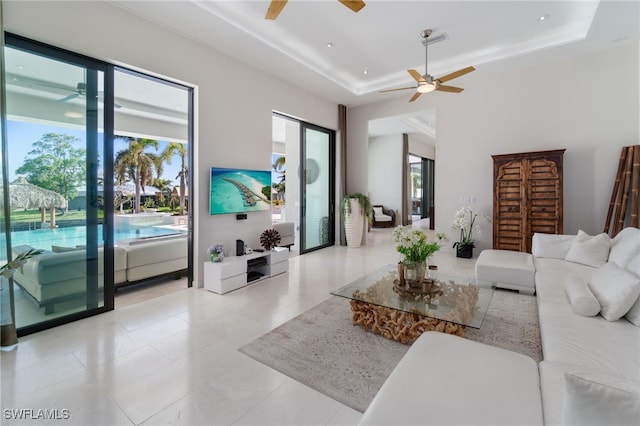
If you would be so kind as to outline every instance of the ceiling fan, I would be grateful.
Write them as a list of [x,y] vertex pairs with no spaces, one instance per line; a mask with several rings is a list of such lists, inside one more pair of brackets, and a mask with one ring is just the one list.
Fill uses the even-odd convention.
[[65,102],[73,99],[80,96],[85,96],[86,94],[86,83],[82,82],[78,82],[75,90],[71,89],[67,89],[67,90],[71,90],[75,93],[73,93],[57,101],[60,102]]
[[[39,85],[72,92],[71,94],[60,99],[56,102],[66,102],[81,96],[86,96],[87,91],[85,82],[78,82],[75,89],[69,88],[71,87],[61,85],[45,83],[38,83]],[[103,92],[99,92],[97,98],[100,102],[104,103]],[[118,109],[122,107],[122,106],[114,102],[114,108]]]
[[428,73],[427,66],[428,54],[427,56],[428,37],[432,34],[432,30],[428,29],[421,32],[421,36],[424,38],[425,52],[425,74],[422,75],[414,69],[407,69],[408,73],[416,80],[418,86],[413,86],[394,89],[381,90],[380,93],[412,89],[417,90],[408,102],[413,102],[424,93],[427,93],[435,90],[454,93],[459,93],[463,91],[463,88],[445,85],[441,84],[451,80],[457,78],[475,70],[473,65],[443,76],[436,79]]
[[[272,0],[266,14],[265,19],[271,20],[275,20],[278,16],[286,4],[288,0]],[[355,12],[357,12],[362,9],[365,5],[365,1],[355,0],[339,0],[342,4],[350,9]]]

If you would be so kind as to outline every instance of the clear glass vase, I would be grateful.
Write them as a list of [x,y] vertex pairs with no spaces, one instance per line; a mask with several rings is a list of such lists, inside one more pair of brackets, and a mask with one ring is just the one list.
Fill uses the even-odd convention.
[[427,269],[426,265],[426,261],[404,261],[404,276],[405,280],[410,286],[414,286],[419,284],[425,276],[426,271]]

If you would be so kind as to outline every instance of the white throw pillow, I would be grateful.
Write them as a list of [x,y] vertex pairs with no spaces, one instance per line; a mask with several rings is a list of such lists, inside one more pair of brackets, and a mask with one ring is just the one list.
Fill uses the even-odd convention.
[[588,283],[575,276],[568,276],[565,280],[565,291],[568,297],[573,310],[577,314],[584,316],[594,316],[598,314],[601,308],[598,301],[589,288]]
[[576,237],[575,235],[545,234],[543,233],[534,233],[532,240],[532,250],[531,252],[534,257],[559,259],[564,260],[572,244]]
[[635,325],[640,327],[640,296],[636,301],[635,303],[625,316],[626,319]]
[[633,258],[637,256],[640,252],[640,228],[628,227],[620,231],[611,241],[611,248],[608,261],[610,262],[614,262],[620,267],[628,269],[627,267]]
[[382,208],[378,207],[373,207],[374,212],[374,216],[381,216],[383,215],[383,211]]
[[[635,303],[629,311],[625,316],[626,319],[635,325],[640,327],[640,295]],[[630,272],[634,273],[635,275],[640,277],[640,254],[634,258],[630,261],[626,268]]]
[[563,412],[563,424],[567,426],[610,425],[633,425],[637,426],[640,418],[640,396],[638,392],[639,383],[631,381],[602,373],[575,374],[565,373],[565,394]]
[[580,229],[565,258],[568,261],[595,267],[599,267],[605,264],[609,256],[610,246],[610,237],[605,233],[594,236],[590,236]]
[[627,313],[637,300],[640,293],[640,278],[621,268],[613,262],[609,262],[601,267],[591,278],[590,287],[601,306],[601,315],[606,319],[610,321],[616,321]]
[[625,267],[626,270],[630,272],[639,277],[640,277],[640,254],[638,254],[638,255],[631,259]]

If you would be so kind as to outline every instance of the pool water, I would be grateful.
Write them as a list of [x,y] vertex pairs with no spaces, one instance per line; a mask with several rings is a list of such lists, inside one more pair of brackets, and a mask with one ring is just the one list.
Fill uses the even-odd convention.
[[[11,233],[11,242],[13,247],[21,245],[28,245],[40,249],[51,250],[52,245],[68,247],[74,247],[78,245],[86,245],[86,227],[82,226],[77,226],[73,227],[64,227],[52,229],[42,229],[26,231],[16,231]],[[114,241],[126,239],[145,238],[159,236],[176,234],[176,230],[157,227],[141,227],[139,228],[125,230],[119,229],[115,229]],[[103,241],[102,234],[102,226],[98,226],[98,240],[101,245]]]

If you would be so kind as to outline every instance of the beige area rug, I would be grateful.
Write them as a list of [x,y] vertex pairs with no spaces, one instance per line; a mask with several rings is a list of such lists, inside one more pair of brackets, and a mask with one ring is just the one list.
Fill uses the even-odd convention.
[[[239,351],[266,365],[360,412],[364,412],[386,379],[410,347],[364,331],[362,327],[352,325],[350,307],[348,299],[332,296],[325,301],[243,347]],[[467,328],[465,335],[470,339],[522,353],[540,362],[542,357],[535,297],[507,291],[496,290],[483,324],[480,330]]]

